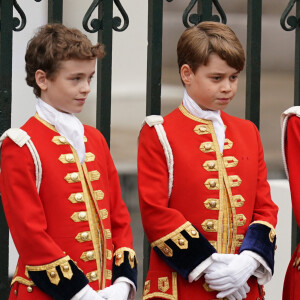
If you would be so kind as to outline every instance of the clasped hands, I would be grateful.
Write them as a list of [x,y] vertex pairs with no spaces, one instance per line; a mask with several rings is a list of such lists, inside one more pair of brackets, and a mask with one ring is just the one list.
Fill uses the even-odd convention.
[[210,288],[220,292],[217,294],[217,298],[222,298],[227,297],[228,300],[241,300],[246,298],[246,294],[250,291],[247,281],[251,275],[253,275],[255,270],[259,267],[259,262],[251,256],[247,254],[242,252],[241,254],[221,254],[215,253],[211,256],[213,261],[213,262],[204,272],[206,273],[204,277],[206,282]]

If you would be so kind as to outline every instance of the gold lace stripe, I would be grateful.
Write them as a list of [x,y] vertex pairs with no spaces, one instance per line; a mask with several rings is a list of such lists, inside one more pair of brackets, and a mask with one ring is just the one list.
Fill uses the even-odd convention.
[[90,181],[94,181],[99,180],[100,176],[100,174],[97,170],[93,170],[93,171],[88,172],[89,178]]
[[87,152],[85,156],[85,162],[91,162],[95,160],[95,155],[93,153],[89,152]]
[[151,243],[151,246],[152,248],[159,245],[159,244],[163,243],[167,240],[170,239],[175,236],[182,231],[187,229],[191,227],[193,227],[194,228],[191,223],[187,221],[187,222],[182,225],[176,229],[172,232],[161,238]]

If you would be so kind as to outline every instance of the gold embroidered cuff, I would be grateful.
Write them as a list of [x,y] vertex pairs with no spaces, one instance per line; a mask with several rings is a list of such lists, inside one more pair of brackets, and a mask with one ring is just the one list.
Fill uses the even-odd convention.
[[115,264],[116,266],[120,266],[123,262],[124,264],[125,251],[128,252],[128,261],[132,269],[135,265],[136,255],[135,251],[133,249],[125,247],[123,247],[118,249],[117,249],[114,254],[115,260]]
[[274,227],[269,223],[265,221],[256,221],[252,222],[249,226],[249,228],[252,224],[256,224],[255,223],[264,225],[270,228],[271,229],[269,235],[270,242],[273,243],[275,239],[276,235],[276,231]]
[[166,256],[171,257],[173,256],[173,250],[165,243],[167,240],[171,240],[176,244],[178,248],[183,249],[187,249],[188,247],[188,242],[180,232],[184,231],[188,233],[190,237],[195,238],[199,238],[199,235],[198,231],[194,228],[190,222],[187,222],[175,230],[171,233],[151,243],[151,247],[154,248],[156,245]]
[[25,274],[28,278],[29,276],[29,271],[46,271],[47,275],[49,279],[52,284],[58,285],[60,281],[60,278],[58,273],[55,267],[59,266],[61,270],[64,277],[68,279],[72,279],[73,274],[70,264],[69,266],[69,261],[71,260],[69,256],[64,257],[53,262],[49,264],[37,266],[33,266],[27,265],[25,268]]

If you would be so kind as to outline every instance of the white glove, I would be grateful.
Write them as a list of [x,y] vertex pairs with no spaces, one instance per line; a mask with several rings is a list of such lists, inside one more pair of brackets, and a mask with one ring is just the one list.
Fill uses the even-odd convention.
[[87,285],[82,289],[69,300],[105,300],[105,299],[101,297],[101,296],[97,294],[97,292],[92,289],[89,285]]
[[245,285],[250,276],[254,274],[254,271],[258,268],[260,264],[257,260],[252,257],[248,255],[243,253],[239,255],[233,254],[222,254],[214,253],[212,256],[213,261],[226,263],[227,265],[211,273],[205,275],[205,280],[208,284],[210,288],[222,292],[217,295],[218,298],[223,298],[236,292],[240,288]]
[[113,300],[127,300],[128,298],[131,287],[129,283],[125,282],[121,281],[123,282],[118,282],[104,289],[99,291],[98,294],[99,295],[104,299]]
[[227,299],[230,300],[239,300],[246,299],[247,295],[247,294],[250,290],[250,288],[246,282],[245,285],[239,288],[238,290],[231,294],[227,296]]

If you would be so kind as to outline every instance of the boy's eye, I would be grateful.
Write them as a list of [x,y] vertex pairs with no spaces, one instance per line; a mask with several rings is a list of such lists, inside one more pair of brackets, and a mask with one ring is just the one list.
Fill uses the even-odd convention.
[[80,77],[76,77],[72,78],[73,81],[77,81],[80,80]]
[[234,81],[235,80],[238,78],[238,75],[233,75],[229,78]]
[[215,76],[211,77],[213,80],[218,81],[221,79],[221,76]]

